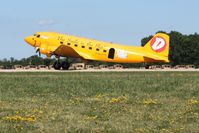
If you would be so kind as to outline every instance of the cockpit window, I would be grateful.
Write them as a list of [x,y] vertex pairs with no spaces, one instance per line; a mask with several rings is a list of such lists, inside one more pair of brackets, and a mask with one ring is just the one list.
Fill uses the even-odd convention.
[[35,37],[40,38],[40,35],[38,34],[34,34],[34,36],[37,36]]

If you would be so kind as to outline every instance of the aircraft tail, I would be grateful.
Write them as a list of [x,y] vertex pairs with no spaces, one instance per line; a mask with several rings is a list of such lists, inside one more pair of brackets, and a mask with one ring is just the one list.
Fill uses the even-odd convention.
[[146,48],[147,54],[146,58],[148,58],[161,61],[165,62],[169,62],[168,58],[169,54],[169,48],[170,38],[167,34],[161,33],[157,33],[144,47],[145,50]]

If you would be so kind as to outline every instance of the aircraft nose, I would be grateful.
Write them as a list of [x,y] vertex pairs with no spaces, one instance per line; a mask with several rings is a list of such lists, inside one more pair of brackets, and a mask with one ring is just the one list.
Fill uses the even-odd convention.
[[34,42],[35,44],[34,38],[31,36],[29,36],[27,37],[23,40],[29,44],[34,47]]

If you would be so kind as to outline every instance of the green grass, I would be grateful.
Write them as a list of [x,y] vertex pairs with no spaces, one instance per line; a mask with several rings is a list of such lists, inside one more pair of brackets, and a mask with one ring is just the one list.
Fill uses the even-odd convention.
[[182,133],[192,132],[198,133],[199,129],[199,72],[108,72],[104,73],[100,72],[90,73],[80,73],[0,73],[0,133],[15,132],[100,132],[146,132],[169,133],[167,132]]

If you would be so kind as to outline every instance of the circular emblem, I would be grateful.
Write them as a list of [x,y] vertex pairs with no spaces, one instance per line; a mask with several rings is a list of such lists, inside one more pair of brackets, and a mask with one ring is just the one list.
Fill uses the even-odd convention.
[[165,50],[167,44],[166,43],[165,39],[163,37],[157,36],[153,38],[150,43],[152,50],[156,52],[161,52]]

